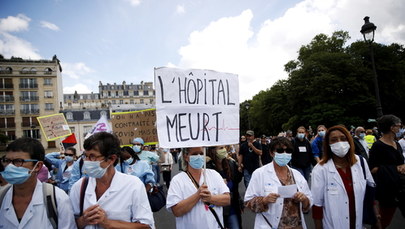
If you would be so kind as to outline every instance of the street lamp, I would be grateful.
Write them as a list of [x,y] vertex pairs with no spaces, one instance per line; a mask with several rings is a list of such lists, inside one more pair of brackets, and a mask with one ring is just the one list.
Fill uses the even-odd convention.
[[249,131],[251,128],[250,124],[249,111],[250,105],[251,104],[247,103],[246,102],[245,107],[247,111],[248,126]]
[[364,19],[365,22],[360,31],[363,35],[364,40],[368,45],[369,47],[372,64],[373,69],[374,79],[373,78],[375,91],[376,102],[377,118],[382,116],[383,115],[380,97],[379,92],[379,88],[376,69],[375,67],[374,52],[372,44],[374,40],[375,31],[377,27],[372,23],[369,21],[369,17],[367,15]]

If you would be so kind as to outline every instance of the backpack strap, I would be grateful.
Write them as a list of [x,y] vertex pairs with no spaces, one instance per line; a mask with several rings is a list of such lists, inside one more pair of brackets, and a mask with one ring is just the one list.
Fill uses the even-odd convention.
[[364,161],[363,157],[360,155],[358,155],[360,160],[361,165],[364,177],[364,179],[366,179],[366,175]]
[[83,211],[84,201],[85,193],[88,183],[89,178],[88,177],[84,177],[81,185],[80,194],[80,215],[78,216],[82,216],[83,215]]
[[55,186],[51,184],[47,183],[43,182],[45,183],[42,183],[43,187],[43,191],[44,203],[46,207],[47,213],[48,218],[51,223],[53,228],[55,229],[58,228],[58,217],[57,204],[55,192]]
[[0,208],[2,205],[2,203],[5,196],[7,192],[12,186],[11,184],[7,184],[3,187],[4,188],[0,190]]

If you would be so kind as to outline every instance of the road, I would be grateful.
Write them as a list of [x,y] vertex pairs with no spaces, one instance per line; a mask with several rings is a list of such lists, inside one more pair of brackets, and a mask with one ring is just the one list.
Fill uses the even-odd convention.
[[[172,213],[167,210],[166,208],[162,208],[159,212],[154,213],[154,216],[156,229],[175,229],[175,218]],[[249,229],[253,228],[255,215],[254,213],[247,209],[246,209],[242,216],[242,225],[244,229]],[[397,210],[393,220],[389,228],[387,229],[405,229],[405,219],[401,215],[399,210]],[[306,224],[309,229],[314,228],[311,212],[305,215],[305,220]],[[245,189],[243,182],[240,181],[239,188],[241,195],[244,195]],[[175,164],[172,173],[172,177],[179,172],[178,168],[178,164]],[[163,181],[161,178],[161,184]]]

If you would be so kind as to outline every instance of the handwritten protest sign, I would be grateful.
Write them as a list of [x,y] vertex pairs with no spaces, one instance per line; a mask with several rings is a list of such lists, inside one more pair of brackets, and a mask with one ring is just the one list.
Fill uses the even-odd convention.
[[64,137],[71,135],[71,131],[63,114],[64,113],[60,113],[56,114],[37,117],[37,119],[39,123],[43,133],[47,141],[51,141]]
[[166,148],[173,148],[199,146],[209,146],[231,144],[238,143],[239,135],[239,92],[238,75],[227,73],[222,73],[210,70],[195,70],[197,69],[185,70],[163,67],[155,69],[156,100],[157,116],[157,125],[159,145]]
[[144,140],[145,144],[156,144],[158,140],[157,138],[156,121],[156,109],[149,109],[145,110],[126,112],[118,112],[112,113],[111,119],[113,132],[119,139],[121,145],[128,145],[132,144],[132,140],[137,137],[140,137]]

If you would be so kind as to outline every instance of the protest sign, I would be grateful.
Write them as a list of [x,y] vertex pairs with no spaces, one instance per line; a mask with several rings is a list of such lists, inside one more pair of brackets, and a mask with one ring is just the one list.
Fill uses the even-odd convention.
[[232,144],[238,143],[239,137],[239,91],[238,76],[234,74],[217,72],[210,70],[202,70],[192,69],[186,70],[162,67],[155,70],[157,128],[158,132],[159,146],[166,148],[174,148],[200,146],[210,146]]
[[51,141],[64,137],[71,135],[71,131],[63,114],[64,113],[60,113],[56,114],[37,117],[37,119],[40,125],[42,131],[47,141]]
[[157,138],[156,123],[156,109],[146,109],[146,110],[126,112],[118,112],[112,113],[111,118],[113,132],[119,139],[121,145],[128,145],[132,144],[132,140],[137,137],[140,137],[144,140],[145,144],[156,144],[158,140]]

